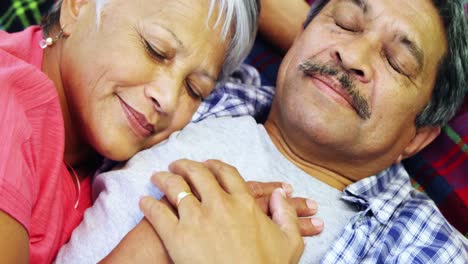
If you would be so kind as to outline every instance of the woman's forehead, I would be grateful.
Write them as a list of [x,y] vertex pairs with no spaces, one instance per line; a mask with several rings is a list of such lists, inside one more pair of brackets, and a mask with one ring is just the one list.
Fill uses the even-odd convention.
[[130,18],[134,23],[155,24],[165,25],[169,28],[173,28],[176,31],[184,28],[194,30],[195,35],[198,31],[203,30],[207,27],[215,31],[222,27],[223,37],[227,35],[224,33],[225,29],[231,29],[230,24],[232,20],[224,15],[224,9],[220,13],[220,7],[215,0],[197,0],[193,1],[171,0],[138,0],[134,1],[112,0],[98,0],[97,2],[103,3],[102,13],[112,21],[115,21],[122,17]]

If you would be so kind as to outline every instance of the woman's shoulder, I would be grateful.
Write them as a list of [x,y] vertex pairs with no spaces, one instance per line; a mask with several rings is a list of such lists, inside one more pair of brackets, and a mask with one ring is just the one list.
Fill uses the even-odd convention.
[[42,65],[43,51],[39,45],[40,40],[43,39],[43,32],[39,26],[31,26],[20,32],[12,33],[5,32],[0,30],[0,49],[12,56],[27,63],[35,66],[40,70]]
[[33,108],[39,104],[53,100],[58,97],[52,81],[41,71],[42,64],[43,52],[38,44],[43,35],[41,29],[37,26],[32,26],[21,32],[15,33],[8,33],[0,30],[0,83],[2,83],[0,94],[3,100],[16,100],[22,106],[26,108]]
[[[27,110],[51,101],[57,100],[57,93],[52,81],[39,69],[34,65],[30,64],[19,58],[4,50],[0,49],[0,82],[2,86],[0,90],[0,99],[2,102],[1,107],[16,105]],[[14,100],[18,104],[12,104]],[[10,102],[10,104],[6,104],[6,102]]]
[[227,117],[209,118],[197,123],[192,123],[188,125],[180,131],[173,133],[166,142],[159,144],[166,146],[162,148],[171,151],[176,150],[181,153],[188,154],[194,152],[194,149],[198,149],[195,152],[212,154],[217,150],[227,151],[231,149],[243,148],[255,144],[256,140],[261,136],[261,126],[258,125],[253,117],[249,116],[243,116],[239,117]]
[[[34,65],[32,65],[4,50],[0,48],[0,117],[1,123],[0,134],[5,152],[3,154],[8,155],[16,151],[24,152],[26,149],[35,158],[40,157],[41,146],[48,138],[51,131],[54,134],[49,143],[56,142],[64,137],[63,119],[57,93],[52,81]],[[26,142],[31,142],[30,147],[26,147]],[[9,160],[12,158],[2,157]],[[20,145],[22,149],[18,149]]]
[[[57,93],[51,80],[37,67],[14,55],[6,50],[0,48],[0,141],[0,191],[1,195],[0,204],[0,210],[6,212],[17,221],[23,225],[30,234],[45,234],[39,229],[43,226],[37,221],[43,221],[37,208],[38,204],[43,206],[61,202],[56,196],[64,192],[58,190],[62,173],[61,169],[63,157],[64,137],[63,119]],[[48,193],[56,193],[55,197],[44,193],[44,186],[49,186]],[[57,184],[45,184],[46,181],[55,181]],[[50,226],[44,225],[50,230]]]

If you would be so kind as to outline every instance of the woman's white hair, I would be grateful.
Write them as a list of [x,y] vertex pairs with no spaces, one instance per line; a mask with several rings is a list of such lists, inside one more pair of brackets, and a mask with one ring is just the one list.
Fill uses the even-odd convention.
[[[258,27],[258,18],[260,10],[260,4],[259,0],[210,0],[210,6],[207,18],[207,26],[209,20],[217,9],[218,16],[215,21],[215,27],[219,26],[222,22],[222,39],[229,38],[230,42],[225,58],[222,70],[218,79],[221,81],[225,79],[244,61],[253,45]],[[42,26],[44,30],[46,36],[50,30],[59,23],[60,11],[63,0],[57,0],[49,14],[43,21]],[[97,25],[99,28],[101,15],[104,6],[112,0],[95,0],[96,16]]]

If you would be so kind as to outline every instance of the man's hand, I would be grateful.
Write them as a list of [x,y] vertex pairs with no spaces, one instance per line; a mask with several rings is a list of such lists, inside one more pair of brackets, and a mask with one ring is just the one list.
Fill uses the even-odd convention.
[[171,258],[177,263],[295,263],[299,260],[303,248],[303,241],[300,235],[297,216],[294,208],[287,203],[284,189],[275,189],[272,194],[269,205],[273,221],[265,215],[252,197],[242,178],[235,168],[218,161],[208,161],[204,163],[200,163],[187,160],[180,160],[170,165],[170,172],[159,173],[152,177],[153,182],[166,194],[169,201],[172,205],[176,205],[178,193],[193,191],[199,193],[200,201],[192,194],[181,200],[177,207],[178,216],[163,203],[152,198],[146,197],[141,200],[140,207],[147,218],[161,238]]
[[252,197],[256,199],[257,203],[265,214],[271,216],[269,205],[272,193],[275,189],[282,188],[286,194],[288,203],[295,208],[297,214],[299,223],[301,235],[304,236],[311,236],[316,235],[323,231],[324,224],[322,220],[317,218],[307,218],[314,215],[317,213],[317,203],[314,201],[309,199],[298,197],[291,197],[293,192],[292,186],[286,183],[276,182],[265,182],[249,181],[245,183]]

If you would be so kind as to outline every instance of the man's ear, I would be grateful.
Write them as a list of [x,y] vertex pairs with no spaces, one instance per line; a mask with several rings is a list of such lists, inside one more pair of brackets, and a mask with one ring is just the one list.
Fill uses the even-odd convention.
[[63,0],[61,8],[60,19],[60,23],[61,27],[66,27],[66,30],[68,34],[70,30],[76,22],[79,15],[82,10],[89,2],[88,0]]
[[417,128],[415,135],[408,145],[403,151],[401,155],[397,158],[397,163],[416,154],[424,148],[429,144],[440,134],[441,128],[437,127],[428,126],[426,127]]

